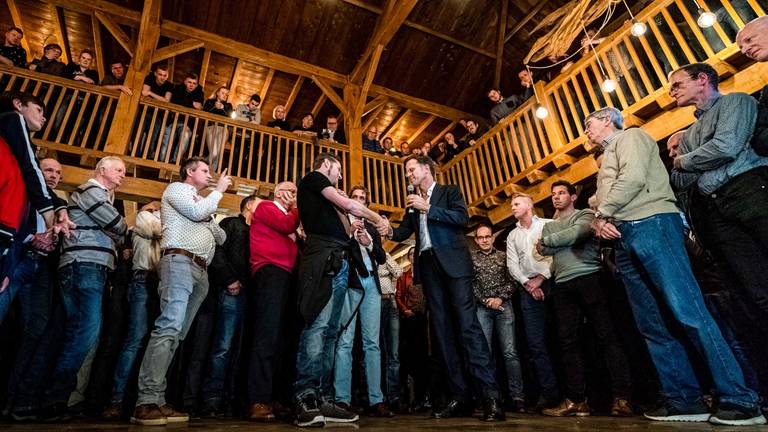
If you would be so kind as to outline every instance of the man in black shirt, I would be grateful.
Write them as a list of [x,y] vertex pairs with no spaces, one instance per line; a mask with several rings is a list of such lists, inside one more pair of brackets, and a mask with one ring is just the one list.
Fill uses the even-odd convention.
[[0,48],[0,63],[8,66],[27,67],[27,52],[20,46],[23,35],[23,31],[17,27],[12,27],[6,32],[4,44]]
[[158,65],[152,73],[151,73],[145,78],[142,91],[142,96],[149,97],[162,102],[170,102],[173,90],[173,84],[168,81],[168,73],[167,66],[163,65]]
[[125,64],[120,60],[113,60],[110,64],[110,71],[107,75],[101,82],[100,86],[113,90],[118,90],[130,96],[133,94],[132,90],[128,87],[124,85],[125,75]]
[[[165,110],[159,110],[147,105],[143,121],[142,130],[142,139],[135,156],[155,160],[155,150],[160,133],[163,127],[162,120]],[[173,84],[168,81],[168,69],[166,65],[157,65],[152,73],[148,74],[144,81],[142,89],[142,95],[161,102],[170,102],[173,90]],[[144,145],[148,135],[149,137],[149,148],[147,154],[144,156]],[[152,129],[151,137],[149,135],[149,130],[153,121],[153,117],[155,126]],[[160,155],[158,159],[162,160],[165,155]],[[141,111],[137,114],[141,117]]]
[[[75,99],[72,98],[74,91],[65,89],[62,101],[55,115],[51,130],[51,134],[55,134],[62,126],[65,128],[62,136],[64,141],[73,141],[80,142],[84,136],[90,116],[82,116],[78,125],[77,120],[85,99],[84,94],[80,91]],[[64,67],[61,74],[62,77],[83,83],[90,84],[97,84],[99,81],[98,71],[90,69],[94,58],[94,52],[89,49],[85,49],[80,52],[77,62],[71,62]],[[94,108],[95,98],[91,98],[87,104],[85,112],[88,112]],[[66,124],[62,125],[68,110],[71,103],[72,109],[67,119]],[[77,130],[74,137],[70,135],[73,130]],[[55,102],[49,102],[50,105]]]
[[92,63],[95,55],[89,48],[82,50],[77,62],[71,62],[65,67],[62,73],[62,77],[71,79],[89,84],[95,84],[99,82],[99,76],[97,71],[90,69]]
[[307,243],[301,259],[298,287],[299,310],[305,322],[300,338],[296,364],[297,372],[295,384],[296,424],[301,427],[323,425],[327,422],[353,422],[359,419],[357,415],[341,408],[332,401],[332,377],[336,341],[339,332],[341,311],[346,294],[350,264],[363,269],[365,264],[356,262],[349,253],[352,246],[357,247],[357,242],[349,237],[352,232],[346,212],[375,224],[380,233],[388,230],[388,222],[362,204],[343,195],[336,189],[336,185],[341,179],[341,163],[330,153],[321,153],[313,163],[313,170],[299,182],[297,198],[299,214],[307,234]]
[[59,60],[62,53],[61,47],[57,44],[49,44],[44,47],[44,53],[42,57],[33,61],[29,65],[29,69],[38,72],[57,76],[61,76],[65,67],[65,64]]
[[[190,109],[201,110],[204,102],[204,94],[203,89],[198,83],[198,74],[191,72],[185,76],[183,83],[177,84],[173,89],[170,102]],[[176,116],[169,115],[169,124],[165,128],[159,154],[160,156],[159,161],[165,161],[165,154],[172,132],[175,138],[181,136],[181,160],[187,157],[189,139],[191,135],[191,131],[188,125],[191,121],[186,114],[180,114]],[[175,142],[171,152],[170,163],[176,163],[176,147]]]
[[[214,173],[217,169],[219,160],[223,152],[224,146],[228,138],[228,131],[225,125],[221,124],[209,124],[205,130],[206,137],[205,141],[209,151],[210,168]],[[233,107],[227,100],[229,96],[229,89],[225,87],[220,87],[216,92],[214,97],[205,101],[202,110],[229,118],[233,111]]]
[[480,129],[477,123],[473,120],[462,120],[461,123],[464,126],[468,133],[460,140],[465,147],[469,147],[475,144],[477,140],[481,137],[483,133]]
[[335,115],[328,115],[326,122],[326,127],[320,131],[320,137],[341,144],[346,144],[346,139],[345,134],[343,129],[339,127],[338,117]]

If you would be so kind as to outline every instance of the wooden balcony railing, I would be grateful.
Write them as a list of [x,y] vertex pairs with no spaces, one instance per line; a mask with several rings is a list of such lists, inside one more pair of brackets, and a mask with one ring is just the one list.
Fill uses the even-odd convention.
[[[490,130],[474,145],[441,169],[443,181],[460,185],[471,208],[481,215],[503,203],[512,192],[527,189],[573,164],[585,155],[583,129],[583,120],[587,114],[601,107],[612,106],[623,111],[627,125],[639,126],[673,104],[667,93],[667,74],[681,65],[696,62],[708,62],[718,70],[722,80],[736,73],[738,68],[727,61],[738,57],[738,48],[735,44],[735,33],[749,20],[765,14],[766,0],[713,0],[699,3],[706,9],[717,13],[719,20],[712,28],[702,29],[696,24],[697,10],[691,0],[657,0],[635,16],[637,20],[648,24],[648,32],[640,38],[629,35],[630,23],[625,24],[567,70],[548,83],[537,82],[535,86],[541,104],[549,110],[549,116],[542,120],[533,115],[538,103],[533,97]],[[613,93],[602,92],[600,84],[604,78],[595,56],[600,60],[607,77],[619,84]],[[500,219],[491,217],[494,222]]]

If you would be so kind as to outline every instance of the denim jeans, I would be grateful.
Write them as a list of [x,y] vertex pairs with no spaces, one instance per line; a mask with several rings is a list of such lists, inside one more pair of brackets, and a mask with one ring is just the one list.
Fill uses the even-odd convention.
[[100,333],[102,313],[102,300],[107,280],[108,270],[106,266],[93,263],[75,261],[59,269],[62,300],[66,316],[65,332],[62,350],[57,359],[54,371],[45,394],[46,403],[50,405],[67,402],[71,393],[77,385],[77,375],[86,357],[96,346]]
[[[556,378],[546,344],[547,305],[545,301],[536,300],[527,292],[520,290],[521,310],[529,357],[532,364],[537,382],[540,388],[540,397],[548,401],[557,401],[559,392]],[[549,295],[548,287],[544,294]],[[547,288],[550,281],[545,281]]]
[[380,338],[385,355],[385,360],[386,374],[385,385],[386,397],[389,402],[399,399],[401,395],[400,376],[400,363],[399,348],[400,326],[399,313],[395,299],[382,299],[381,308],[381,336]]
[[224,288],[219,295],[219,304],[212,349],[210,356],[210,368],[203,387],[203,400],[205,404],[216,407],[220,403],[224,390],[226,377],[231,365],[230,361],[235,335],[239,332],[242,320],[245,298],[245,294],[241,292],[237,295],[232,295]]
[[51,282],[51,271],[48,258],[33,251],[27,251],[21,257],[10,280],[9,290],[16,291],[20,303],[23,337],[16,356],[14,369],[8,387],[8,399],[12,400],[20,381],[27,372],[33,357],[39,348],[50,318],[53,312],[53,286]]
[[208,289],[208,278],[206,270],[193,263],[191,258],[177,254],[170,254],[162,257],[159,264],[159,272],[160,282],[159,287],[161,312],[154,325],[141,366],[138,380],[139,386],[137,405],[154,403],[160,406],[165,405],[166,374],[180,341],[184,339],[199,308],[206,296]]
[[345,325],[351,319],[349,325],[342,333],[339,339],[336,350],[336,365],[334,372],[335,401],[349,404],[351,400],[352,374],[352,350],[358,317],[361,324],[362,346],[364,356],[366,380],[368,391],[368,401],[371,406],[384,401],[381,389],[381,354],[379,345],[381,310],[381,297],[373,275],[365,278],[360,277],[360,282],[363,287],[363,292],[357,289],[349,289],[341,313],[341,325]]
[[745,385],[743,374],[732,352],[705,306],[702,294],[692,272],[684,246],[683,228],[681,219],[676,212],[656,215],[640,220],[621,223],[618,228],[622,236],[616,244],[616,261],[625,285],[638,328],[644,337],[654,364],[657,370],[663,393],[671,403],[681,406],[692,404],[700,400],[701,390],[682,344],[671,335],[662,317],[656,295],[665,302],[673,317],[681,324],[709,367],[710,372],[721,402],[728,402],[752,408],[757,402],[757,395]]
[[128,304],[129,308],[128,325],[125,338],[117,362],[113,379],[111,402],[116,403],[122,402],[128,380],[134,369],[138,355],[144,346],[145,340],[148,333],[149,321],[149,305],[148,300],[151,294],[149,290],[157,289],[148,280],[155,275],[143,270],[135,270],[128,288]]
[[489,347],[492,351],[493,343],[493,337],[495,332],[504,358],[508,383],[508,388],[510,399],[524,400],[523,384],[521,367],[515,345],[515,317],[512,304],[508,301],[502,302],[503,311],[490,309],[484,305],[477,304],[477,315],[485,337]]
[[339,271],[333,278],[330,298],[328,302],[314,321],[305,326],[300,336],[296,362],[296,380],[294,384],[294,397],[297,401],[313,395],[318,399],[327,399],[332,398],[333,392],[332,374],[341,315],[348,287],[348,262],[345,258]]

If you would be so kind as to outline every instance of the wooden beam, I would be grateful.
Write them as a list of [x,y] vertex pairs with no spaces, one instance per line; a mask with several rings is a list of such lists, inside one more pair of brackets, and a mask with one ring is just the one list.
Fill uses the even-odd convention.
[[388,136],[389,134],[395,126],[413,110],[409,108],[402,110],[387,126],[385,130],[381,132],[379,136],[381,140]]
[[293,87],[285,104],[285,113],[286,119],[291,108],[294,103],[303,84],[305,79],[303,76],[299,76]]
[[379,96],[374,99],[366,104],[363,108],[363,116],[368,115],[372,111],[376,109],[380,106],[385,104],[388,100],[386,96]]
[[407,141],[409,145],[413,143],[416,139],[437,117],[435,115],[431,115],[426,119],[422,123],[413,134],[409,137]]
[[455,128],[458,123],[459,122],[453,121],[447,126],[430,141],[431,145],[433,146],[438,142],[449,132],[453,129]]
[[94,48],[96,55],[96,64],[99,75],[102,80],[106,77],[105,60],[104,56],[103,45],[101,35],[100,23],[96,17],[93,13],[90,14],[91,20],[92,30],[94,42]]
[[230,100],[237,100],[237,92],[236,88],[240,80],[243,68],[243,61],[239,60],[236,61],[236,65],[233,71],[233,74],[229,82],[230,94]]
[[347,110],[347,114],[344,118],[345,129],[349,151],[349,184],[363,184],[364,180],[364,174],[363,169],[364,163],[362,143],[362,132],[361,117],[352,115],[349,111],[354,105],[359,103],[361,87],[350,82],[344,87],[343,92],[344,97],[343,104]]
[[330,84],[326,82],[318,76],[313,76],[312,78],[314,82],[321,90],[341,112],[346,114],[347,110],[344,101],[333,88]]
[[57,39],[62,48],[62,55],[61,60],[65,63],[69,63],[73,59],[68,39],[66,36],[66,32],[63,20],[63,15],[61,9],[55,5],[49,4],[54,23],[54,32]]
[[373,53],[369,62],[368,67],[362,86],[360,100],[359,104],[361,107],[361,111],[367,99],[368,92],[373,81],[376,73],[381,55],[383,51],[384,47],[383,45],[377,45]]
[[517,32],[521,30],[524,25],[526,25],[529,21],[535,17],[547,2],[549,0],[540,0],[536,6],[530,10],[526,16],[521,19],[510,31],[505,37],[504,43],[507,43]]
[[199,74],[198,81],[199,86],[204,88],[207,77],[209,65],[210,65],[211,50],[207,48],[204,50],[203,61],[202,59],[201,69]]
[[[21,14],[18,8],[15,0],[6,0],[12,19],[13,25],[22,29],[25,30],[22,20]],[[33,53],[31,52],[29,44],[25,36],[21,41],[21,45],[23,49],[27,52],[30,57],[33,57]]]
[[509,0],[501,0],[501,7],[499,19],[497,26],[497,35],[496,54],[495,59],[496,61],[494,79],[494,87],[499,89],[502,70],[503,60],[504,41],[506,28]]
[[107,14],[98,10],[93,13],[98,19],[112,35],[128,54],[132,57],[134,56],[134,48],[133,43],[131,40],[117,23]]
[[325,94],[321,94],[320,96],[314,105],[311,112],[313,116],[317,116],[325,103],[327,99],[327,97]]
[[206,44],[201,40],[189,38],[156,50],[152,59],[152,63],[155,63],[202,47]]
[[382,104],[371,113],[368,116],[368,117],[363,125],[362,129],[363,131],[367,130],[370,125],[374,122],[380,113],[383,109],[385,105],[383,104]]
[[275,71],[274,69],[270,69],[266,77],[259,94],[262,101],[260,106],[264,106],[267,95],[272,82],[274,77]]

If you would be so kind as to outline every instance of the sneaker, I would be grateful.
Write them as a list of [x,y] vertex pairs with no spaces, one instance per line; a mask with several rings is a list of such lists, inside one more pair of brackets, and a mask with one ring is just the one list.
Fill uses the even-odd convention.
[[726,402],[727,403],[721,403],[715,413],[709,418],[709,422],[714,424],[738,426],[757,425],[761,425],[766,424],[766,419],[762,414],[758,406],[750,408]]
[[168,424],[168,420],[156,404],[144,404],[136,406],[136,407],[132,416],[129,421],[134,424],[146,426],[160,426]]
[[54,422],[67,421],[71,419],[71,415],[69,414],[69,410],[66,403],[56,403],[56,404],[47,406],[40,409],[38,413],[37,420],[43,422]]
[[342,423],[348,423],[357,421],[359,418],[358,414],[352,412],[332,402],[323,402],[320,407],[320,411],[325,418],[325,422]]
[[113,403],[108,407],[101,413],[101,419],[107,421],[117,421],[121,419],[122,413],[122,402]]
[[315,397],[310,395],[299,400],[297,404],[296,411],[295,425],[299,427],[324,427],[326,423],[326,420],[317,405],[317,401]]
[[679,422],[708,422],[710,415],[705,405],[701,402],[697,404],[685,407],[678,408],[668,402],[666,402],[656,408],[644,413],[644,417],[656,421]]
[[189,422],[189,414],[182,412],[176,411],[169,403],[159,407],[159,409],[166,418],[168,423],[178,423]]
[[27,409],[22,409],[13,411],[9,414],[14,421],[22,422],[31,421],[36,421],[38,418],[38,411],[34,409],[31,408]]

